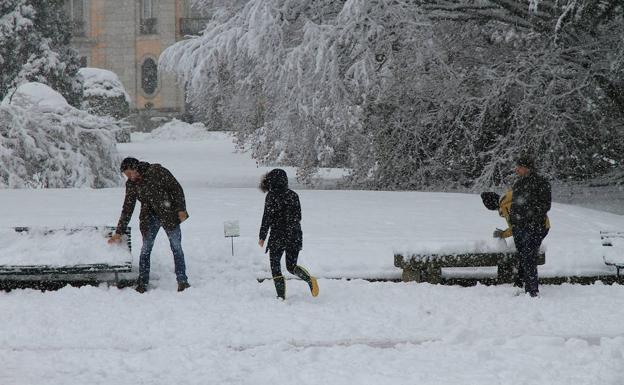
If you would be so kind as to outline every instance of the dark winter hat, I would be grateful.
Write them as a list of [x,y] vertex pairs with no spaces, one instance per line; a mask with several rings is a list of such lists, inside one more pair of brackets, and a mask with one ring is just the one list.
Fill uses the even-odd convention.
[[518,166],[525,167],[529,169],[534,169],[535,167],[535,161],[533,157],[527,154],[521,154],[516,160],[516,165]]
[[126,158],[122,160],[120,167],[121,172],[123,172],[129,169],[133,170],[137,170],[140,163],[138,159],[131,157],[126,157]]
[[488,210],[497,210],[499,207],[500,196],[497,193],[493,192],[482,192],[481,194],[481,198],[483,203]]

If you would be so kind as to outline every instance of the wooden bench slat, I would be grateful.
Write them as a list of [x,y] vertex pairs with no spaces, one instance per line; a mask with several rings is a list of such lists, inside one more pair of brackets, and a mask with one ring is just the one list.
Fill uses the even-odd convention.
[[8,265],[0,266],[0,275],[37,275],[60,274],[77,274],[98,273],[131,272],[132,268],[132,262],[119,265],[95,264],[67,266],[53,266],[35,265],[31,266],[25,265],[18,265],[14,266]]

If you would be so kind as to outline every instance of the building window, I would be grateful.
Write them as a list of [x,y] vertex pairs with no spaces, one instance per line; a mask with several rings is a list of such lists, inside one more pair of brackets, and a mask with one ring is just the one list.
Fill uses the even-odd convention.
[[207,25],[210,20],[209,18],[196,18],[191,17],[187,18],[180,18],[180,34],[184,36],[187,35],[200,35]]
[[157,20],[156,16],[154,12],[154,7],[153,0],[141,0],[141,7],[140,34],[157,34]]
[[83,68],[88,67],[88,60],[87,56],[81,56],[80,59],[80,67]]
[[211,19],[210,16],[211,16],[210,12],[206,11],[205,8],[190,1],[183,2],[184,6],[183,17],[179,19],[179,34],[183,36],[190,35],[200,35]]
[[157,19],[155,18],[151,18],[149,19],[142,19],[140,23],[140,33],[144,35],[155,34],[157,34]]
[[86,31],[85,24],[85,0],[65,0],[65,12],[71,21],[72,29],[72,34],[75,36],[85,36]]
[[151,0],[142,0],[141,3],[142,10],[141,11],[142,19],[149,19],[154,17],[153,10],[153,1]]
[[146,58],[141,66],[141,85],[143,90],[146,95],[151,96],[156,92],[158,84],[158,72],[157,65],[154,59],[150,58]]

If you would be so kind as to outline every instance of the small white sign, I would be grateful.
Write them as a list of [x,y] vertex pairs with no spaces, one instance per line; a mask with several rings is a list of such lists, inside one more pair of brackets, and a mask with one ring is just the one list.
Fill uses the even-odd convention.
[[238,219],[233,221],[228,221],[224,222],[224,236],[227,237],[239,237],[240,235],[240,228]]

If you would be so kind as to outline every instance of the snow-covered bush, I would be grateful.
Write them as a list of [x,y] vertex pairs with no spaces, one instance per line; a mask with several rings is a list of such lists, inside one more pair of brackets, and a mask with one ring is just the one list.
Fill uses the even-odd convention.
[[81,68],[78,72],[82,79],[83,85],[83,97],[82,108],[93,114],[101,116],[111,116],[117,119],[121,119],[126,118],[129,114],[130,98],[121,82],[115,73],[107,70],[96,68]]
[[120,160],[113,132],[117,127],[115,120],[92,115],[70,106],[62,96],[47,86],[39,83],[26,83],[19,87],[11,97],[6,97],[0,106],[0,161],[3,166],[0,170],[0,187],[9,188],[50,188],[89,187],[96,188],[118,186],[121,182],[121,176],[118,170]]
[[79,75],[83,84],[83,94],[84,98],[82,103],[81,108],[92,114],[100,116],[109,116],[120,120],[118,128],[114,130],[115,137],[118,143],[123,143],[130,142],[130,134],[132,125],[125,120],[129,115],[130,103],[130,98],[116,74],[107,70],[96,68],[80,68]]

